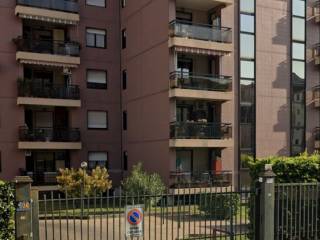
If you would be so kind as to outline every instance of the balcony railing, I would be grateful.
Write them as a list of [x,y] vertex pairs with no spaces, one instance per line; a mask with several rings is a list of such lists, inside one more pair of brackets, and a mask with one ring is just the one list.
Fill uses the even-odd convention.
[[23,170],[22,169],[20,174],[23,176],[30,176],[28,177],[32,178],[33,182],[32,184],[37,186],[46,185],[57,185],[57,181],[56,177],[58,176],[58,172],[39,172],[41,171],[32,172]]
[[16,4],[19,5],[34,7],[39,8],[54,10],[62,11],[66,12],[77,13],[79,12],[79,5],[77,1],[69,0],[16,0]]
[[171,139],[222,139],[226,138],[231,137],[231,135],[232,129],[231,124],[223,123],[212,123],[192,122],[173,122],[175,123],[171,123],[170,130],[170,135]]
[[313,87],[313,100],[319,100],[320,98],[320,85],[316,85],[318,86]]
[[19,128],[19,140],[23,142],[80,142],[80,130],[78,129],[56,128],[40,128],[28,129],[28,128],[24,126]]
[[17,47],[17,51],[21,51],[37,53],[41,53],[59,55],[69,56],[73,56],[78,57],[80,54],[80,44],[76,42],[70,41],[64,41],[46,40],[24,39],[20,37],[17,38],[13,40]]
[[78,86],[74,85],[55,85],[53,84],[45,85],[41,83],[30,80],[19,80],[18,83],[18,96],[21,97],[25,97],[46,98],[60,99],[79,100],[80,98],[80,90]]
[[185,188],[208,187],[212,187],[231,186],[232,184],[232,172],[230,171],[197,171],[187,172],[179,171],[175,171],[170,173],[171,185],[172,188]]
[[209,74],[206,75],[204,74],[188,73],[179,71],[175,71],[175,72],[170,73],[170,76],[171,88],[175,88],[188,89],[196,90],[217,91],[225,92],[227,91],[231,91],[232,87],[232,79],[231,77],[223,76],[217,76]]
[[203,24],[198,24],[191,22],[185,21],[175,20],[169,23],[170,31],[171,36],[187,38],[216,42],[229,43],[233,42],[232,41],[232,32],[230,28],[216,26]]

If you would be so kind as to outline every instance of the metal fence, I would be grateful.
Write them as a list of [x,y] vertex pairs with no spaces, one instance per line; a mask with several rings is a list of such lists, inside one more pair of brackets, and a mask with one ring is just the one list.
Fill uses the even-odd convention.
[[320,234],[319,229],[320,229],[319,220],[319,191],[320,183],[309,183],[305,184],[301,183],[296,184],[277,184],[275,190],[275,239],[280,240],[314,240],[319,239]]
[[148,239],[152,240],[173,239],[229,239],[248,239],[253,233],[254,226],[251,222],[249,216],[255,197],[249,189],[244,189],[240,191],[235,191],[230,187],[212,187],[210,188],[185,188],[178,191],[169,190],[165,193],[157,195],[141,194],[129,196],[121,190],[104,194],[97,193],[92,196],[84,196],[83,192],[76,196],[71,196],[66,193],[50,192],[40,194],[39,207],[39,224],[40,240],[84,240],[100,240],[104,239],[109,240],[127,239],[125,235],[125,230],[127,222],[125,214],[127,207],[138,204],[143,206],[143,236],[131,239]]

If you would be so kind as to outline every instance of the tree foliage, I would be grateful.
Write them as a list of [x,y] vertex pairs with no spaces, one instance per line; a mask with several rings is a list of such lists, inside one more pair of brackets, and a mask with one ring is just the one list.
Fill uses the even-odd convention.
[[271,164],[273,171],[276,175],[276,182],[281,183],[288,183],[297,182],[301,183],[312,182],[320,182],[320,156],[317,152],[310,155],[305,152],[299,155],[294,157],[278,156],[274,156],[265,158],[257,159],[256,160],[249,156],[245,158],[245,164],[249,169],[251,178],[256,181],[259,177],[259,174],[264,171],[266,164]]
[[8,183],[6,183],[0,180],[0,239],[7,240],[13,240],[14,238],[14,209],[15,211],[14,204],[14,190],[12,185]]
[[126,195],[131,196],[145,195],[149,196],[147,199],[147,205],[154,205],[159,200],[158,196],[162,195],[165,191],[165,186],[159,174],[155,173],[149,174],[143,170],[142,162],[137,164],[138,165],[133,166],[131,173],[122,183],[124,191],[125,191]]
[[72,196],[80,196],[82,190],[82,194],[87,196],[95,193],[102,193],[108,191],[112,186],[112,182],[109,178],[109,175],[107,169],[98,166],[92,170],[89,175],[86,170],[80,169],[60,169],[60,174],[57,178],[57,181],[60,187],[61,191],[66,192]]

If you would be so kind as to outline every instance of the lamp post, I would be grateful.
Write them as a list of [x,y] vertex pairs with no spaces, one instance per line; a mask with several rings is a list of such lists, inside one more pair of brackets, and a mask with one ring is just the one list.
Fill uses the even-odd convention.
[[[84,204],[84,196],[83,198],[85,183],[85,172],[88,165],[87,162],[82,161],[80,166],[83,171],[82,179],[81,184],[80,194],[81,202],[81,219],[83,218],[83,214]],[[82,234],[82,222],[81,224],[81,236]]]

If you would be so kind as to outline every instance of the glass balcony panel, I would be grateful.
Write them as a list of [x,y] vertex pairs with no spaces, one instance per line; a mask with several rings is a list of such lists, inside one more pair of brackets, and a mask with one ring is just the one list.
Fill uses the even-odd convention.
[[34,7],[48,9],[62,11],[74,13],[78,13],[79,11],[79,5],[77,1],[69,0],[16,0],[16,4],[19,5]]

